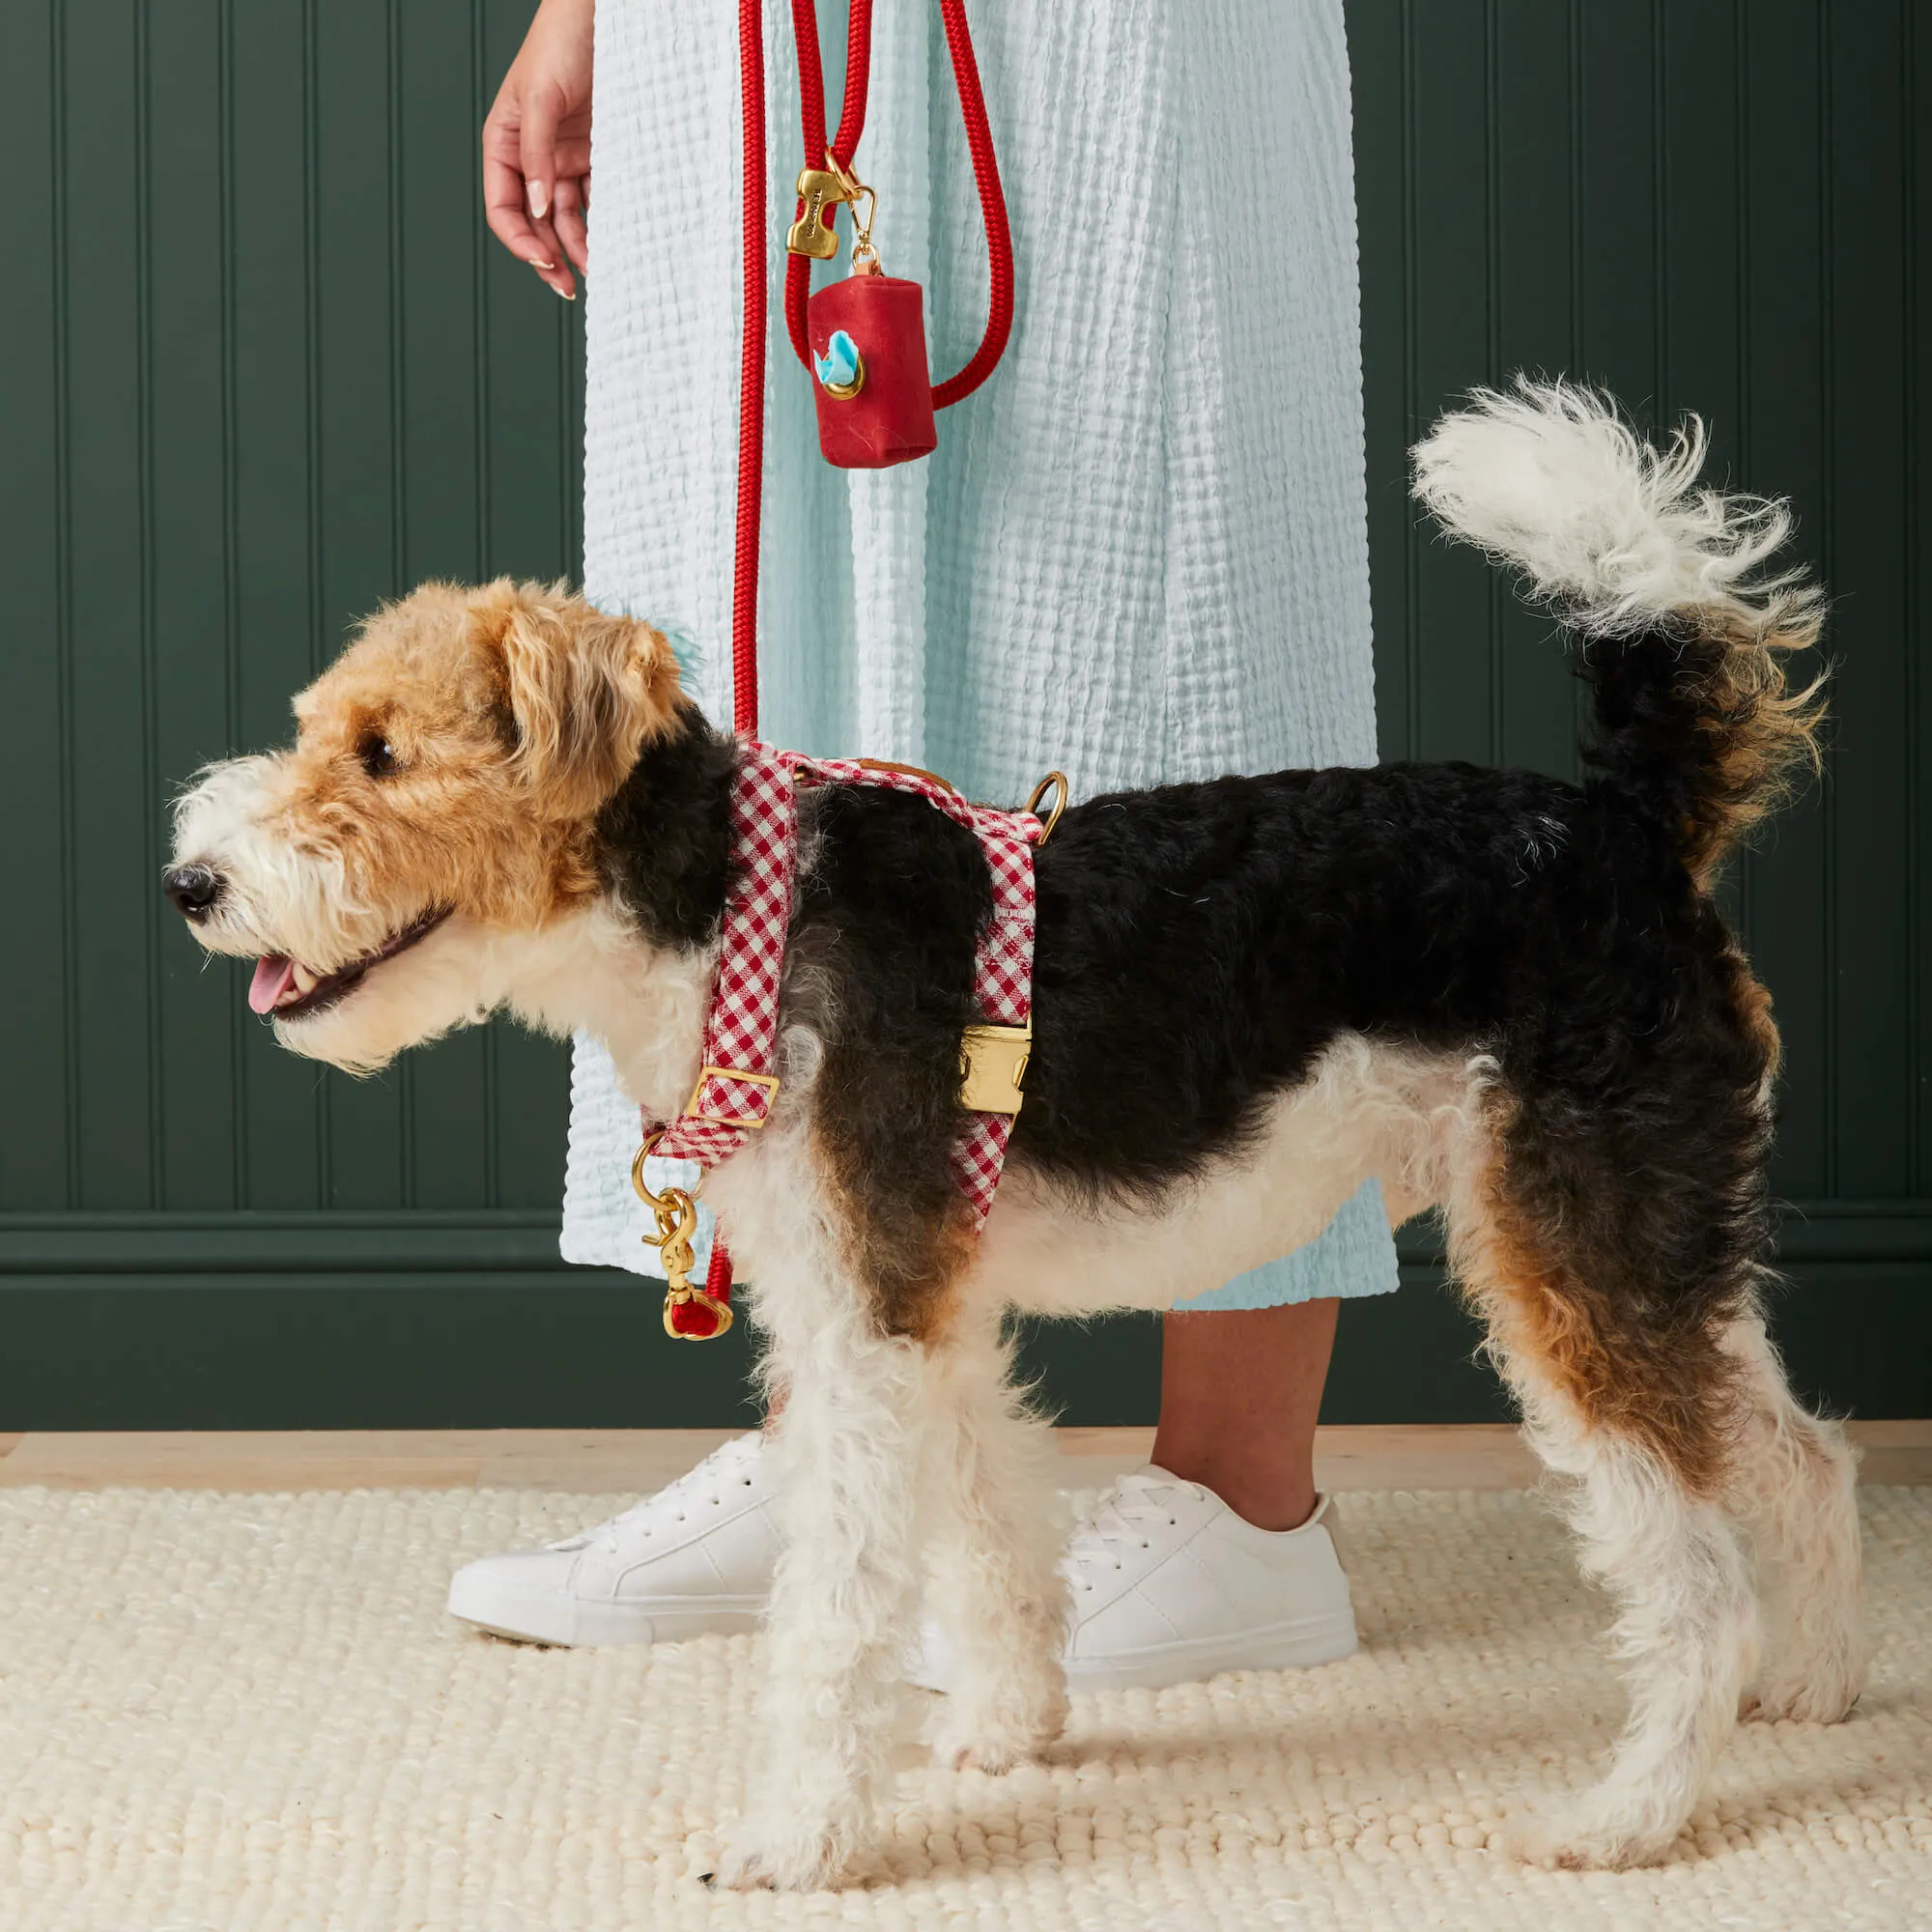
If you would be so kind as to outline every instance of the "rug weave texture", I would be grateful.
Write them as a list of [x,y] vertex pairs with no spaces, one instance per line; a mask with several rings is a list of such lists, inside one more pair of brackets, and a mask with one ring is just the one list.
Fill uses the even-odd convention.
[[449,1571],[473,1555],[561,1535],[623,1500],[511,1491],[225,1495],[182,1491],[0,1493],[0,1924],[9,1932],[654,1932],[687,1927],[1072,1928],[1489,1928],[1932,1927],[1932,1489],[1863,1492],[1876,1668],[1866,1698],[1843,1726],[1744,1726],[1722,1762],[1713,1797],[1665,1866],[1633,1874],[1525,1871],[1485,1848],[1502,1816],[1591,1779],[1622,1719],[1622,1698],[1600,1640],[1605,1615],[1545,1504],[1525,1493],[1354,1494],[1344,1499],[1344,1530],[1365,1648],[1355,1659],[1309,1672],[1232,1674],[1208,1685],[1082,1699],[1051,1762],[1006,1777],[902,1769],[886,1851],[838,1893],[713,1895],[700,1883],[754,1757],[755,1638],[719,1638],[651,1650],[548,1652],[466,1634],[440,1608]]

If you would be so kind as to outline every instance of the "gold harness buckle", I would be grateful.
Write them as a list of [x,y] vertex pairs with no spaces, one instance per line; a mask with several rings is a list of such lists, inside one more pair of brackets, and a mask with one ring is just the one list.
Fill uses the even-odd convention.
[[968,1111],[1017,1115],[1023,1101],[1022,1084],[1031,1054],[1032,1037],[1031,1020],[1022,1026],[974,1025],[964,1031],[961,1052],[962,1088],[961,1104]]

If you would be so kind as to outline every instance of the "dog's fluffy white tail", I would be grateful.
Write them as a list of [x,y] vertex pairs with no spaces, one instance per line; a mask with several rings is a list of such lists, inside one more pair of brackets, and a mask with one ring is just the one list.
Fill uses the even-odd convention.
[[1690,416],[1662,448],[1633,431],[1606,395],[1570,384],[1519,378],[1510,391],[1474,390],[1466,408],[1445,415],[1414,451],[1414,491],[1450,535],[1470,542],[1520,573],[1531,592],[1587,638],[1622,640],[1622,648],[1585,653],[1579,669],[1597,688],[1599,734],[1590,758],[1625,798],[1673,825],[1685,860],[1701,882],[1744,833],[1776,805],[1799,775],[1817,766],[1821,678],[1800,691],[1787,690],[1784,655],[1815,642],[1823,615],[1820,596],[1802,572],[1765,569],[1794,526],[1787,504],[1697,486],[1708,440],[1701,421]]
[[1702,420],[1690,415],[1661,449],[1625,423],[1611,398],[1590,388],[1520,377],[1510,391],[1475,389],[1466,408],[1445,415],[1414,451],[1414,490],[1446,530],[1517,568],[1532,590],[1585,634],[1619,638],[1661,627],[1690,611],[1705,611],[1760,639],[1777,634],[1790,645],[1810,641],[1818,627],[1818,596],[1800,571],[1762,576],[1762,567],[1789,537],[1794,524],[1786,502],[1698,488],[1708,440]]

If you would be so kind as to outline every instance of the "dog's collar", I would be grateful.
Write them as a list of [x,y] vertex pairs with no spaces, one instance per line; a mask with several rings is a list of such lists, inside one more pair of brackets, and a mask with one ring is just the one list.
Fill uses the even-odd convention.
[[[645,1155],[691,1160],[709,1170],[730,1156],[766,1123],[779,1094],[778,1027],[780,990],[796,881],[799,792],[811,784],[868,785],[908,792],[924,799],[974,833],[987,861],[994,895],[993,916],[976,950],[975,987],[982,1021],[962,1041],[965,1114],[952,1154],[952,1171],[980,1229],[990,1209],[1004,1162],[1031,1041],[1032,969],[1036,918],[1033,849],[1047,828],[1032,810],[1009,811],[971,804],[942,780],[916,768],[868,759],[816,760],[742,738],[731,791],[732,881],[724,913],[718,967],[706,1018],[701,1071],[683,1114],[668,1123],[644,1119],[645,1140],[632,1173],[639,1193],[659,1210],[661,1230],[670,1235],[663,1207],[642,1179]],[[721,1248],[716,1243],[705,1290],[680,1289],[673,1274],[666,1325],[673,1334],[703,1337],[728,1326],[728,1274],[720,1282]],[[1051,780],[1034,793],[1037,806]]]

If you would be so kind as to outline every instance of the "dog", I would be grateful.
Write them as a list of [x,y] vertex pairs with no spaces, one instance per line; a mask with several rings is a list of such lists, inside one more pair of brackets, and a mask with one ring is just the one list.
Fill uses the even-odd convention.
[[[1069,810],[1038,855],[1034,1043],[1002,1186],[978,1237],[949,1168],[989,874],[973,835],[916,796],[842,785],[808,792],[781,1004],[781,1090],[766,1130],[707,1178],[763,1340],[787,1534],[768,1614],[767,1748],[724,1877],[804,1888],[836,1878],[868,1834],[924,1560],[957,1675],[936,1742],[943,1761],[999,1773],[1047,1747],[1066,1713],[1047,1427],[1011,1388],[1006,1313],[1158,1309],[1311,1239],[1370,1176],[1398,1217],[1439,1208],[1455,1271],[1545,1465],[1559,1476],[1583,1564],[1612,1594],[1632,1709],[1604,1780],[1561,1813],[1519,1828],[1512,1848],[1548,1863],[1616,1867],[1661,1859],[1680,1832],[1738,1715],[1835,1721],[1854,1704],[1864,1673],[1853,1452],[1789,1391],[1758,1309],[1771,1226],[1766,1172],[1779,1044],[1768,1002],[1711,895],[1725,856],[1818,760],[1819,687],[1788,684],[1784,660],[1818,637],[1818,593],[1769,564],[1791,526],[1783,505],[1700,490],[1701,424],[1653,445],[1592,390],[1521,382],[1444,417],[1414,452],[1415,490],[1445,530],[1506,562],[1571,631],[1597,719],[1585,783],[1450,763],[1293,771],[1100,797]],[[431,583],[372,617],[331,668],[297,698],[294,747],[210,767],[181,801],[166,891],[210,952],[258,959],[249,997],[288,1048],[356,1072],[504,1008],[543,1031],[599,1036],[635,1102],[668,1120],[692,1093],[730,868],[726,808],[735,746],[686,699],[665,637],[554,587],[499,582],[476,590]]]

